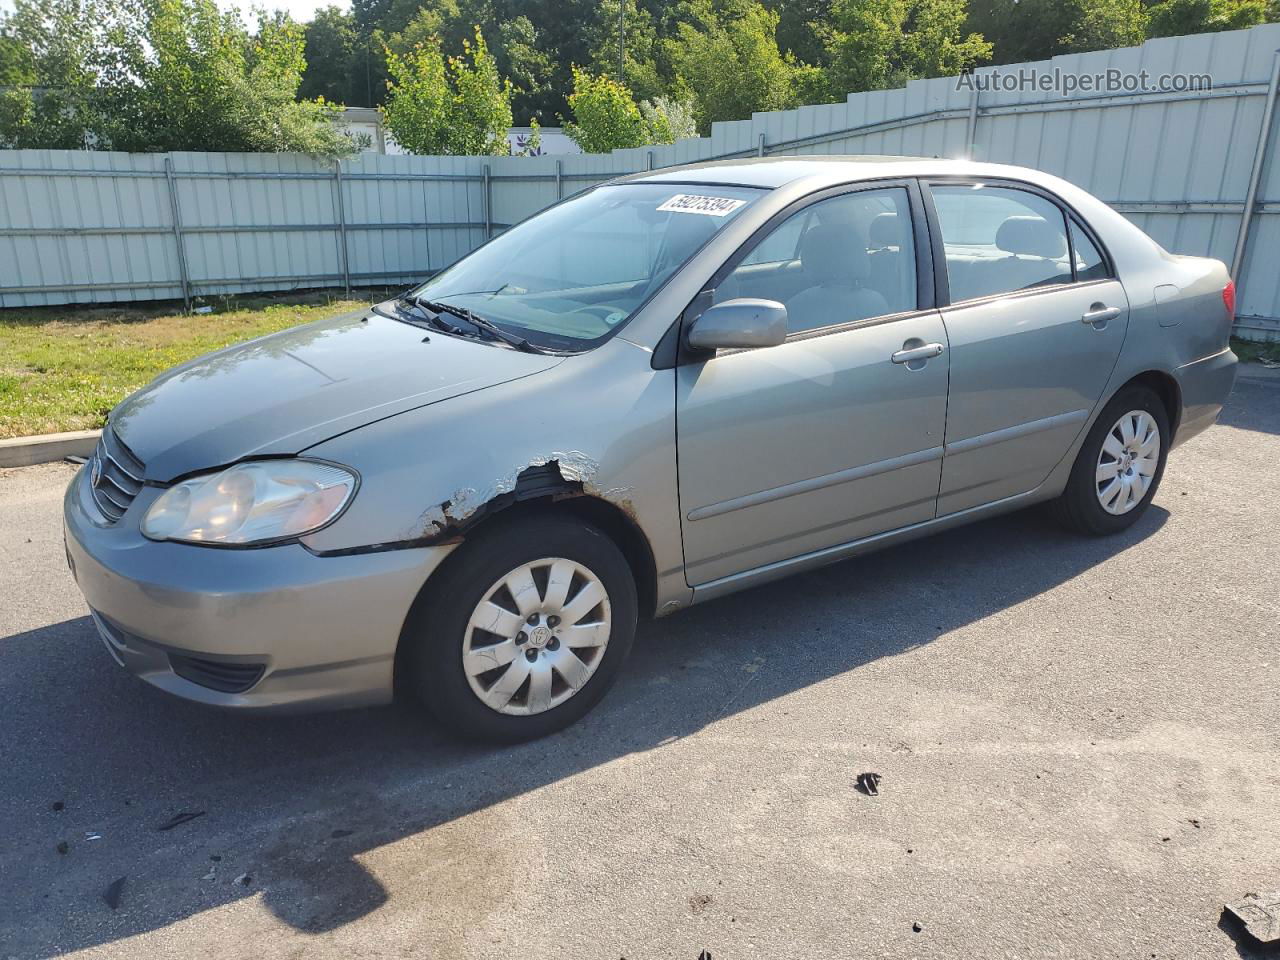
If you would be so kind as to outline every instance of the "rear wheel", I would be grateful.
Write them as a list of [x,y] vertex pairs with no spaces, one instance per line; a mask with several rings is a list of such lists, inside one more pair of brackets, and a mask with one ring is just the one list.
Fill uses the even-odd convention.
[[1168,415],[1159,396],[1147,387],[1133,386],[1123,390],[1110,401],[1092,427],[1078,454],[1065,490],[1054,504],[1055,516],[1070,529],[1090,535],[1104,535],[1118,532],[1131,526],[1147,509],[1157,490],[1164,471],[1170,440]]
[[577,720],[599,701],[616,677],[633,641],[637,615],[636,587],[628,563],[616,546],[597,528],[568,516],[529,517],[481,534],[464,544],[427,586],[407,621],[403,638],[412,686],[441,723],[464,737],[512,743],[546,735]]

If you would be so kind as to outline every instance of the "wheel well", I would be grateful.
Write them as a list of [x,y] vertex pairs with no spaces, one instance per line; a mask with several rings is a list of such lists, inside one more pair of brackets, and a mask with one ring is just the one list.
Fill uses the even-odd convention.
[[[558,481],[538,483],[536,492],[530,484],[519,492],[528,494],[519,499],[509,495],[490,502],[481,514],[455,535],[464,542],[481,530],[492,530],[521,517],[536,513],[554,513],[578,519],[597,527],[621,550],[632,571],[637,590],[638,611],[642,617],[651,617],[656,609],[656,564],[647,539],[636,523],[621,506],[582,491],[581,484]],[[404,685],[406,646],[398,641],[393,671],[393,681],[397,696],[405,694]],[[419,591],[413,607],[423,602],[429,586],[446,566],[454,561],[456,554],[448,556]]]
[[464,542],[483,530],[488,531],[530,514],[551,512],[583,521],[600,529],[621,550],[631,569],[636,583],[638,608],[642,616],[652,616],[656,607],[656,564],[648,541],[636,522],[622,506],[582,491],[582,484],[558,480],[553,483],[540,483],[536,489],[518,489],[516,498],[494,503],[472,522],[467,524],[462,535]]
[[1147,371],[1132,378],[1123,385],[1120,390],[1133,385],[1141,385],[1150,388],[1161,398],[1168,417],[1171,437],[1176,435],[1182,410],[1180,388],[1175,378],[1166,373],[1153,370]]

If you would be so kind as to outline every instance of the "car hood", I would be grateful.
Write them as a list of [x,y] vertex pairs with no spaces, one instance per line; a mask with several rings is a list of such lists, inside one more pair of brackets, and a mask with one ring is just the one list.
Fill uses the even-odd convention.
[[195,470],[213,468],[251,456],[295,454],[341,433],[395,414],[548,370],[564,358],[521,352],[484,342],[425,331],[367,310],[291,329],[218,351],[170,370],[117,406],[109,420],[120,439],[146,466],[146,479],[164,482]]

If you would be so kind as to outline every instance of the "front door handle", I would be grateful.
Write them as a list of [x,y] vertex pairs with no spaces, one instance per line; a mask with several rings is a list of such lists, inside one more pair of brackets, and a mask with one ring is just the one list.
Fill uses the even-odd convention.
[[1104,324],[1120,316],[1122,311],[1120,307],[1108,307],[1100,303],[1096,303],[1091,306],[1090,310],[1082,315],[1081,319],[1083,323],[1091,325]]
[[939,356],[944,350],[942,343],[930,343],[915,347],[902,349],[892,354],[890,360],[896,364],[909,364],[916,361],[924,361]]

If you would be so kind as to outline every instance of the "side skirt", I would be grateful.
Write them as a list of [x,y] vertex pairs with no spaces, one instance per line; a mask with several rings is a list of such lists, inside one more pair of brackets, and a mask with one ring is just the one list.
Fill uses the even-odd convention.
[[1045,483],[1033,490],[947,515],[772,563],[693,586],[693,603],[703,602],[798,573],[814,569],[893,545],[916,539],[989,517],[1014,511],[1051,498],[1056,494]]

